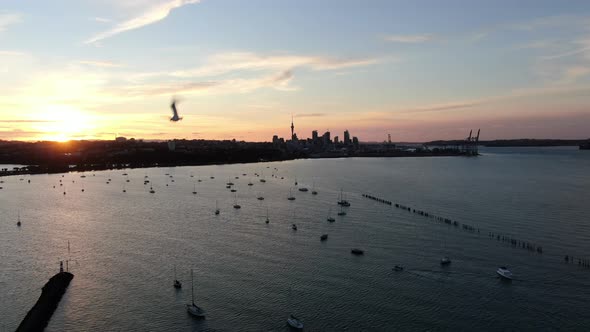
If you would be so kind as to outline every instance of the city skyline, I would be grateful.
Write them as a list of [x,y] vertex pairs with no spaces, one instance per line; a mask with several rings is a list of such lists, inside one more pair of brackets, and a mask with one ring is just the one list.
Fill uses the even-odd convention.
[[[320,1],[138,0],[62,1],[56,4],[24,1],[6,1],[0,7],[0,139],[9,140],[111,139],[118,135],[153,140],[180,139],[233,139],[251,141],[270,141],[273,135],[289,138],[288,118],[297,121],[297,131],[307,137],[315,130],[341,134],[347,129],[362,141],[384,141],[390,133],[393,141],[421,142],[464,138],[471,128],[481,128],[483,139],[538,138],[582,139],[589,137],[590,113],[590,5],[585,1],[537,1],[474,3],[467,1],[420,1],[409,3],[393,1]],[[170,101],[176,97],[182,121],[170,123]]]

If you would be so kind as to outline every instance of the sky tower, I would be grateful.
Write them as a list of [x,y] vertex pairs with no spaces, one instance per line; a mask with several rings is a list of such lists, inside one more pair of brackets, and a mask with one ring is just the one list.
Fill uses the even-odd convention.
[[291,139],[294,140],[294,125],[293,120],[293,116],[292,114],[291,130]]

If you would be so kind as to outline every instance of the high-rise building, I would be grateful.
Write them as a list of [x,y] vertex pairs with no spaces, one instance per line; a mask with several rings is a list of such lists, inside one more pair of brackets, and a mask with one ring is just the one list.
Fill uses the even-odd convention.
[[318,139],[318,132],[317,130],[313,130],[312,133],[312,139],[313,143],[317,143]]
[[339,142],[339,137],[337,136],[335,136],[333,142],[335,143],[333,144],[338,144]]
[[350,146],[351,142],[350,135],[348,130],[345,130],[344,133],[344,144],[348,146],[349,144]]
[[323,134],[322,138],[323,136],[323,141],[324,145],[328,146],[331,142],[331,135],[329,131],[327,131]]

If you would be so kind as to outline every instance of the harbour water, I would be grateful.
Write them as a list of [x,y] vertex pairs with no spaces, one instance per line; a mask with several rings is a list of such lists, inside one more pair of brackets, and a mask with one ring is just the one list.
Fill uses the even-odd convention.
[[[590,153],[571,147],[482,149],[480,157],[330,159],[197,167],[157,168],[78,173],[4,177],[0,199],[0,331],[13,331],[39,296],[42,285],[59,270],[59,261],[70,258],[69,269],[75,276],[46,330],[51,331],[275,331],[288,330],[286,318],[295,313],[309,331],[376,330],[590,330],[590,269],[564,260],[565,254],[590,260]],[[475,226],[480,232],[468,232],[361,196],[368,194]],[[488,236],[490,231],[543,245],[543,254],[519,249]],[[197,321],[188,315],[184,305],[190,301],[190,268],[194,269],[196,303],[207,311],[207,319]],[[350,205],[345,216],[336,216],[338,196],[342,188]],[[499,279],[495,272],[498,266],[507,266],[516,277],[511,283]],[[184,287],[179,292],[172,287],[174,264]],[[234,181],[239,209],[232,208],[236,198],[225,185]],[[441,268],[440,258],[450,256],[453,264]],[[351,247],[365,250],[362,256],[350,255]],[[337,221],[326,222],[329,208]],[[404,265],[404,271],[392,271],[394,265]],[[290,187],[296,200],[287,200]],[[222,213],[214,215],[216,200]],[[328,241],[319,241],[323,233],[329,234]],[[19,213],[23,226],[15,227]],[[310,194],[313,184],[319,195]],[[305,185],[309,192],[296,190]],[[265,223],[268,208],[270,223]],[[144,186],[145,175],[151,182]],[[156,193],[148,193],[151,184]]]

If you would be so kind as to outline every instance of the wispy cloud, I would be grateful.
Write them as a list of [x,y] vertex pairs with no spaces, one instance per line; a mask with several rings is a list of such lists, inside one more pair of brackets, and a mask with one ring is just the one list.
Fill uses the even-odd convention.
[[21,119],[0,119],[0,123],[50,123],[55,121],[49,120],[39,120]]
[[504,25],[500,27],[511,30],[532,31],[541,29],[561,27],[568,26],[587,26],[590,22],[590,18],[585,16],[573,15],[559,15],[553,16],[541,17],[515,23]]
[[124,65],[109,61],[85,60],[81,60],[83,61],[78,61],[78,63],[85,65],[100,67],[105,67],[110,68],[117,67],[121,67]]
[[303,113],[299,114],[296,114],[295,117],[298,118],[308,118],[321,117],[326,116],[326,113]]
[[236,71],[277,70],[288,70],[300,67],[306,67],[317,71],[330,70],[334,70],[372,65],[385,61],[382,59],[373,57],[361,58],[333,58],[322,56],[312,56],[285,54],[277,55],[263,55],[247,52],[229,52],[214,55],[210,57],[204,66],[195,69],[176,71],[172,72],[172,76],[186,77],[220,75]]
[[19,14],[11,13],[0,13],[0,32],[3,32],[7,27],[7,26],[21,22],[22,20],[21,16]]
[[112,20],[107,18],[99,17],[95,17],[91,19],[93,20],[93,21],[101,23],[108,23],[112,22]]
[[417,34],[413,35],[388,35],[382,38],[386,41],[388,42],[401,43],[422,43],[433,40],[434,36],[431,34]]
[[475,101],[466,101],[447,103],[429,105],[421,107],[418,107],[406,110],[407,113],[427,112],[448,111],[469,108],[474,107],[482,104],[486,101],[480,100]]
[[169,15],[172,10],[186,5],[200,2],[200,0],[170,0],[163,3],[151,7],[141,13],[140,15],[123,22],[117,24],[109,30],[100,33],[87,40],[85,43],[90,44],[94,43],[121,33],[127,31],[136,29],[155,23],[164,19]]
[[534,99],[551,96],[556,97],[563,97],[575,95],[586,96],[590,94],[590,85],[584,85],[574,84],[577,77],[590,74],[590,68],[579,67],[572,69],[569,74],[573,79],[562,84],[557,85],[535,87],[514,89],[502,95],[491,96],[478,99],[466,100],[459,100],[450,102],[403,108],[392,108],[391,110],[397,114],[408,113],[451,112],[501,103],[513,100],[525,98],[532,98]]
[[0,56],[21,56],[26,54],[26,53],[18,51],[6,51],[0,50]]
[[523,44],[517,45],[513,48],[518,50],[533,49],[544,49],[553,48],[557,46],[558,46],[558,42],[554,40],[534,40],[536,41],[531,41]]
[[578,40],[573,43],[575,45],[572,49],[562,52],[542,57],[542,59],[547,60],[551,60],[556,59],[578,55],[582,55],[586,54],[590,60],[590,38]]

